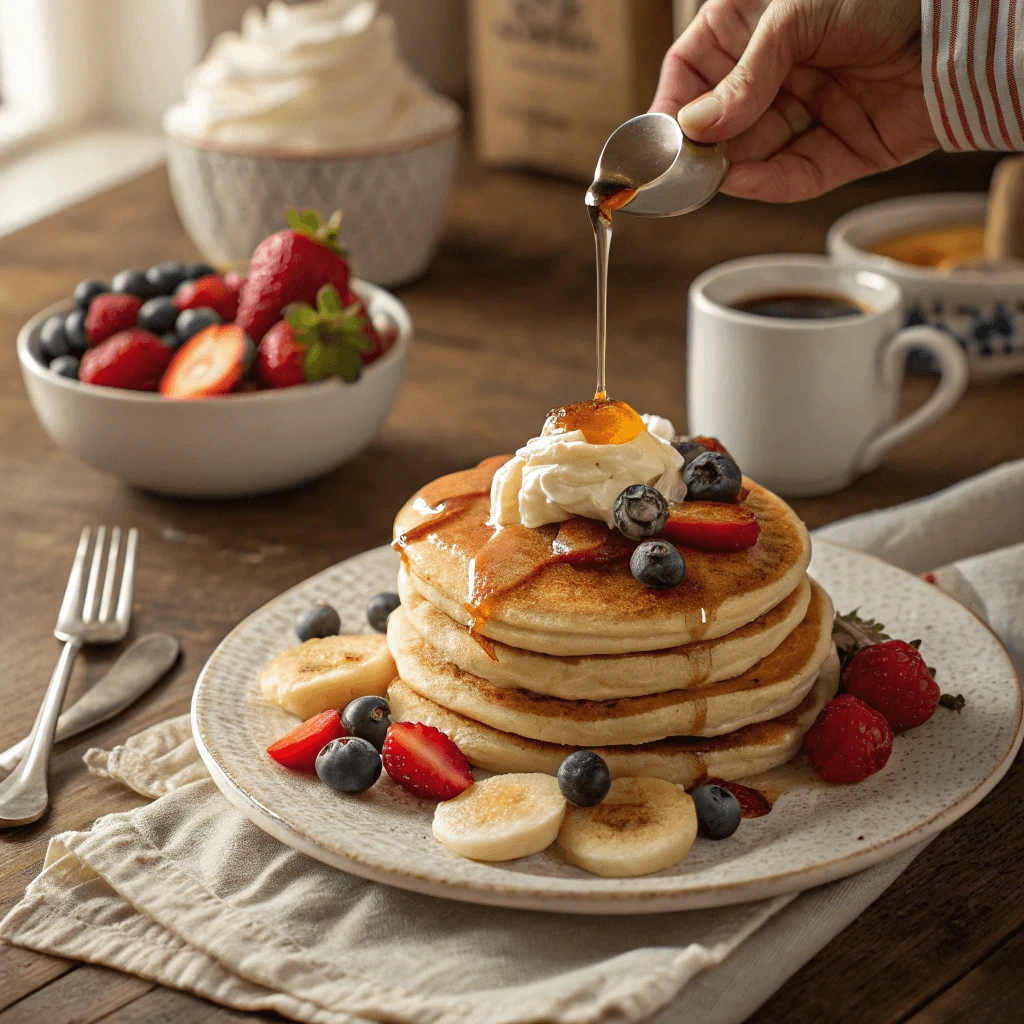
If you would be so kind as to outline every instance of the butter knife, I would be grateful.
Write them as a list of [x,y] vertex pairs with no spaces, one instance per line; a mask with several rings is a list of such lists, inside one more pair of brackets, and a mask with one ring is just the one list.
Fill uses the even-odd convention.
[[[115,716],[139,698],[167,673],[179,656],[180,645],[177,639],[167,634],[153,633],[135,640],[119,657],[101,680],[94,685],[76,702],[61,714],[56,727],[55,742],[67,739]],[[0,754],[0,769],[8,771],[16,767],[24,751],[27,740],[22,740]]]

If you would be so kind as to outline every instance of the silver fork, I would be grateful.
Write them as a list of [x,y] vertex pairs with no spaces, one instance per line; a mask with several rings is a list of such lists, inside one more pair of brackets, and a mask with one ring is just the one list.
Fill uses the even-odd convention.
[[[83,529],[54,632],[64,645],[27,742],[27,749],[17,767],[0,785],[0,828],[26,824],[41,818],[48,805],[47,775],[56,727],[76,656],[84,644],[115,644],[127,635],[132,611],[139,531],[133,528],[128,531],[124,551],[123,566],[119,572],[122,532],[118,526],[111,530],[108,546],[106,526],[98,526],[94,538],[90,526]],[[115,606],[115,588],[120,574]]]

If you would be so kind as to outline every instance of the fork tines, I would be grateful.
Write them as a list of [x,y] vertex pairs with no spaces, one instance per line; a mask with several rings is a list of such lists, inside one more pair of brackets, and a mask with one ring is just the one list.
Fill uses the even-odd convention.
[[87,526],[82,531],[58,618],[57,631],[63,633],[75,632],[83,625],[115,622],[126,627],[131,614],[138,543],[138,529],[130,528],[124,544],[124,531],[119,527],[108,528],[101,524],[94,529]]

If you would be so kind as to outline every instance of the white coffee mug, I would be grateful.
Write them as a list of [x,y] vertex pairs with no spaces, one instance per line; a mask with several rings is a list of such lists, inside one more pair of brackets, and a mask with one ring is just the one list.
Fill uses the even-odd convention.
[[[746,475],[787,496],[813,496],[835,492],[879,465],[890,448],[933,423],[952,408],[968,386],[968,364],[964,351],[949,334],[931,326],[900,328],[903,321],[900,287],[879,273],[840,266],[816,255],[767,255],[728,261],[710,269],[695,279],[689,291],[687,396],[690,433],[716,436],[729,449]],[[733,308],[760,297],[804,294],[846,297],[864,312],[833,318],[806,319],[773,317]],[[933,352],[940,368],[941,380],[925,404],[898,422],[896,418],[907,353],[914,347]]]

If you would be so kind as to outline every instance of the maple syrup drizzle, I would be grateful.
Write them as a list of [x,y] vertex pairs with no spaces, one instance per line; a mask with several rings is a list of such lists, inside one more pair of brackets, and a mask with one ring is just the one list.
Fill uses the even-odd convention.
[[578,430],[582,432],[586,441],[591,444],[623,444],[633,440],[646,428],[640,415],[626,403],[608,398],[599,398],[578,402],[552,410],[545,421],[541,435],[549,436],[554,434]]
[[585,201],[595,234],[597,269],[597,329],[596,342],[597,370],[595,400],[607,398],[606,375],[607,297],[608,267],[612,232],[612,211],[622,208],[633,198],[637,190],[624,182],[613,179],[598,179],[593,182],[586,194]]

